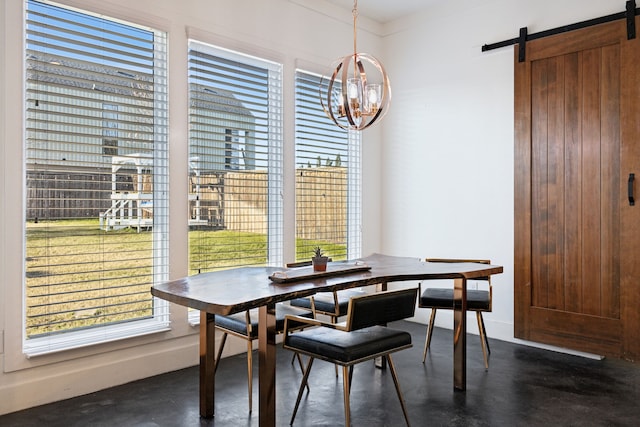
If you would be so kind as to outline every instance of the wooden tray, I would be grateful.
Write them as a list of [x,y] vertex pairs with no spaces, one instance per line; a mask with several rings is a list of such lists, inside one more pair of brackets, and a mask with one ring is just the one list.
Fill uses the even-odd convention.
[[277,283],[286,283],[326,277],[370,270],[372,268],[364,263],[350,264],[337,264],[327,263],[327,271],[318,272],[314,272],[312,266],[289,269],[285,271],[275,272],[268,278]]

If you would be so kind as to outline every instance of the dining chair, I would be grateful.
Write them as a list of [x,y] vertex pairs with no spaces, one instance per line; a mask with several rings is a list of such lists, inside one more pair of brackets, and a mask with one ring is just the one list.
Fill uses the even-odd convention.
[[[354,297],[365,295],[365,292],[360,289],[347,289],[338,291],[322,292],[309,297],[303,297],[294,299],[290,301],[290,305],[296,307],[311,311],[316,319],[318,314],[328,316],[333,324],[337,323],[340,318],[346,315],[350,299]],[[294,268],[310,266],[312,261],[301,261],[286,264],[286,268]],[[336,377],[339,374],[336,365]],[[329,262],[332,261],[330,257]]]
[[[467,311],[474,311],[476,315],[485,365],[485,369],[489,369],[488,358],[490,354],[490,349],[483,318],[482,312],[492,312],[492,293],[491,276],[473,279],[487,283],[486,290],[480,290],[467,289]],[[433,331],[437,309],[454,309],[454,292],[452,288],[435,288],[431,287],[427,288],[422,293],[421,283],[419,283],[420,295],[418,303],[419,308],[431,308],[431,313],[426,336],[422,362],[425,362]],[[425,262],[442,263],[454,263],[469,262],[485,264],[490,264],[490,260],[462,259],[436,258],[426,258]]]
[[[322,292],[309,297],[296,298],[289,302],[293,306],[308,310],[313,312],[315,317],[319,314],[328,316],[332,323],[337,323],[339,318],[347,314],[348,305],[351,298],[367,294],[360,289],[347,289],[345,290],[326,292]],[[302,267],[311,265],[311,260],[286,264],[290,268]]]
[[[226,341],[228,335],[232,335],[245,340],[247,344],[247,364],[248,386],[249,412],[252,413],[252,385],[253,381],[252,374],[252,358],[253,348],[252,341],[258,338],[258,309],[250,310],[230,315],[215,315],[215,328],[223,332],[220,344],[214,364],[214,375],[217,370]],[[306,310],[293,307],[285,303],[276,303],[276,333],[281,334],[284,330],[285,317],[290,314],[299,318],[313,318],[313,313]],[[305,370],[299,355],[294,354],[294,358],[297,358],[301,371]],[[291,330],[297,328],[295,323],[289,326]],[[298,323],[298,327],[303,327],[304,325]]]
[[[309,357],[299,389],[290,424],[293,424],[314,360],[319,359],[342,366],[345,420],[345,425],[350,427],[350,392],[354,365],[383,356],[389,366],[406,423],[410,425],[405,403],[401,392],[396,369],[390,354],[412,347],[411,336],[408,332],[383,326],[390,322],[405,319],[414,315],[418,288],[412,288],[367,294],[351,298],[349,302],[345,322],[335,323],[312,319],[286,316],[283,347]],[[300,323],[318,327],[304,330],[291,334],[291,327],[299,328]]]

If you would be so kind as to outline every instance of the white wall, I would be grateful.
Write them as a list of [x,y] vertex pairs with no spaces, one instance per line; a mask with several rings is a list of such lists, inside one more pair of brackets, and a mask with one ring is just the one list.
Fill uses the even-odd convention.
[[[363,253],[378,251],[394,255],[485,257],[505,266],[505,274],[495,277],[495,312],[486,316],[489,336],[511,340],[513,325],[513,117],[512,49],[481,53],[480,45],[514,37],[523,25],[533,32],[624,10],[624,0],[501,0],[469,1],[467,5],[444,0],[441,5],[383,27],[360,17],[359,48],[383,59],[393,83],[392,109],[382,124],[363,133],[364,192]],[[0,5],[0,206],[0,336],[0,414],[86,393],[154,374],[198,364],[197,332],[187,324],[185,308],[172,307],[172,332],[26,360],[21,353],[22,216],[24,199],[18,176],[22,176],[22,58],[22,0],[1,0]],[[284,63],[285,117],[285,158],[291,162],[286,178],[293,174],[293,73],[296,65],[320,73],[337,57],[350,53],[351,15],[319,0],[59,0],[66,4],[168,31],[170,63],[170,176],[186,176],[187,99],[186,60],[187,34],[205,41]],[[186,187],[179,178],[171,180],[171,227],[170,234],[172,279],[187,273],[186,206]],[[285,224],[293,224],[293,179],[285,187]],[[443,327],[452,324],[444,313],[438,317]],[[293,244],[285,248],[285,257],[292,258]],[[286,236],[293,237],[293,228],[287,227]],[[419,313],[418,320],[425,321],[426,313]]]
[[[481,52],[482,45],[518,37],[520,27],[528,27],[529,34],[623,11],[626,7],[623,0],[476,0],[464,2],[444,2],[405,19],[393,22],[384,28],[384,61],[392,80],[393,94],[392,107],[383,126],[382,249],[384,253],[411,256],[487,258],[504,267],[504,274],[494,276],[494,312],[484,316],[489,336],[513,341],[513,178],[514,174],[513,149],[513,47]],[[452,314],[440,311],[435,325],[451,328]],[[418,310],[417,320],[427,323],[428,310]],[[469,331],[477,333],[475,322],[469,321]]]

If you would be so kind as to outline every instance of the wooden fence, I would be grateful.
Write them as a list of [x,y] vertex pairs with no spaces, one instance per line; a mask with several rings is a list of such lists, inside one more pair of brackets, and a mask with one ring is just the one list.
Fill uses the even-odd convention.
[[301,168],[296,170],[296,232],[298,237],[306,239],[314,239],[340,243],[346,243],[347,203],[347,173],[345,167],[320,167],[316,168]]
[[[266,233],[268,229],[267,173],[263,171],[226,171],[201,175],[198,179],[192,175],[189,180],[190,204],[190,215],[203,221],[206,227],[256,233]],[[111,173],[87,173],[29,172],[27,179],[27,219],[32,220],[39,218],[53,219],[96,218],[111,207]],[[316,167],[312,168],[300,168],[296,170],[296,199],[297,235],[302,238],[341,242],[346,241],[347,183],[346,167]],[[133,174],[126,177],[119,177],[118,191],[132,191],[137,177]],[[151,191],[150,180],[146,176],[144,192]]]
[[26,215],[28,220],[55,219],[97,218],[100,212],[107,210],[111,205],[110,195],[111,191],[111,174],[89,173],[74,173],[50,172],[27,172],[27,198]]
[[[192,202],[191,212],[192,218],[197,216],[195,209],[200,209],[200,218],[209,218],[209,223],[213,225],[215,218],[222,218],[223,229],[261,233],[266,233],[268,229],[267,173],[263,171],[234,171],[200,177],[200,207],[196,208]],[[319,167],[296,169],[296,198],[297,236],[306,239],[317,239],[336,242],[346,242],[347,188],[346,168],[340,167]],[[196,185],[192,176],[191,187],[193,192]]]

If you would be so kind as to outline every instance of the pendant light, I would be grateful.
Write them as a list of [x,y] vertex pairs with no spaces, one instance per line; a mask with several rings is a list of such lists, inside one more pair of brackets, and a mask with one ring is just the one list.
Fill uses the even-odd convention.
[[320,88],[320,96],[322,107],[329,118],[339,127],[346,130],[363,130],[380,121],[388,111],[391,97],[390,81],[381,62],[371,55],[357,52],[357,0],[354,0],[353,12],[353,54],[341,58],[334,64],[331,77],[322,77]]

